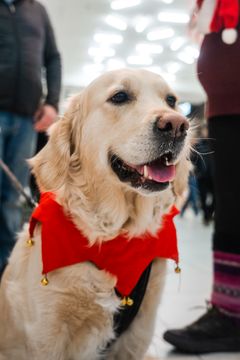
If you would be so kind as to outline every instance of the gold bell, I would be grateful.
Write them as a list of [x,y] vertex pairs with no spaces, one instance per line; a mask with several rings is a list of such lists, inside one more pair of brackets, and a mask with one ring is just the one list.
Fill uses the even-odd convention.
[[32,238],[30,238],[26,241],[26,245],[29,247],[33,246],[34,244],[34,242]]
[[181,269],[178,264],[177,264],[174,271],[176,272],[174,273],[181,273]]
[[133,299],[132,299],[129,297],[123,297],[121,300],[121,305],[124,306],[132,306],[134,302]]
[[134,302],[133,299],[132,299],[129,297],[127,297],[127,304],[128,306],[132,306]]
[[126,306],[127,304],[127,300],[125,296],[121,299],[121,304],[122,306]]
[[41,279],[41,283],[43,286],[47,286],[49,282],[46,275],[44,275],[45,276]]

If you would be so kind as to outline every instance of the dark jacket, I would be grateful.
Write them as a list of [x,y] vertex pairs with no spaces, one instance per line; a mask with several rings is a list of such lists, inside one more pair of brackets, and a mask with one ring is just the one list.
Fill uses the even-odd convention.
[[9,6],[2,0],[0,0],[0,111],[9,111],[21,115],[32,116],[39,106],[42,99],[42,80],[43,70],[45,70],[47,92],[45,102],[57,108],[59,99],[61,79],[61,65],[60,56],[56,44],[52,27],[45,9],[41,4],[34,0],[15,0],[13,4]]

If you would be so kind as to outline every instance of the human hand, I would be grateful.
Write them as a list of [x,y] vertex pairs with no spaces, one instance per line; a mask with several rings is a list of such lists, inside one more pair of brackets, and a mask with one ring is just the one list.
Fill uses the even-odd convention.
[[37,132],[43,132],[47,130],[49,126],[55,122],[57,117],[57,112],[55,108],[53,106],[49,105],[46,104],[39,108],[35,114],[34,118],[35,122],[34,127]]

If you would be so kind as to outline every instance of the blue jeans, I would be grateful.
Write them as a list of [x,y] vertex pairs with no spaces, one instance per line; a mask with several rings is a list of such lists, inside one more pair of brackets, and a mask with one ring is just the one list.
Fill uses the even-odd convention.
[[181,213],[182,217],[186,209],[189,205],[192,206],[193,212],[194,210],[195,215],[198,215],[199,210],[198,205],[198,189],[197,182],[195,176],[196,175],[190,174],[189,177],[188,182],[189,192],[188,197],[185,203],[182,208]]
[[[36,133],[33,127],[32,118],[20,116],[12,113],[0,111],[0,157],[15,175],[23,187],[27,187],[29,180],[29,169],[26,160],[34,154],[36,145]],[[20,201],[20,195],[12,184],[11,181],[0,168],[0,276],[7,262],[7,260],[16,241],[16,233],[20,230],[22,223],[22,211]]]

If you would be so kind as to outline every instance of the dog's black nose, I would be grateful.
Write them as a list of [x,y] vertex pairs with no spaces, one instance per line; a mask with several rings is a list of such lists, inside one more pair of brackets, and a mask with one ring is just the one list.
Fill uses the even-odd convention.
[[174,138],[176,137],[180,137],[185,136],[187,131],[189,127],[189,123],[187,119],[182,115],[174,112],[175,113],[166,113],[161,116],[158,116],[156,120],[154,128],[155,128],[155,131],[169,135]]

